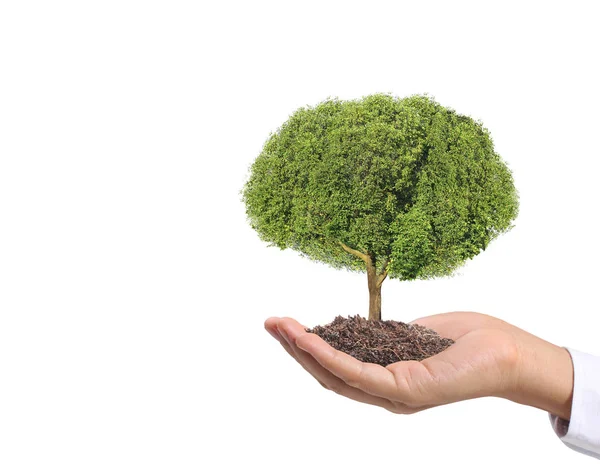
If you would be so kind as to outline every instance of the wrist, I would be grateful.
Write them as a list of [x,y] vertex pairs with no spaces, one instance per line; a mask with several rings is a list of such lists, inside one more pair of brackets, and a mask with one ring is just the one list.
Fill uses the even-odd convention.
[[521,344],[519,361],[517,369],[517,375],[516,388],[510,400],[544,410],[566,420],[570,420],[573,389],[573,363],[569,352],[565,349],[527,333],[525,343]]

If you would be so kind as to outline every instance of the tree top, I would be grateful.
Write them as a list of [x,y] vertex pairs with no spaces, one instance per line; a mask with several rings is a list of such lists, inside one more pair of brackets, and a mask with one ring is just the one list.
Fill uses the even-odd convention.
[[518,212],[518,197],[509,168],[494,150],[492,138],[482,123],[441,105],[425,94],[399,98],[386,94],[373,94],[360,99],[344,101],[337,98],[329,98],[312,107],[300,107],[267,139],[261,152],[250,168],[250,176],[242,191],[249,223],[258,233],[260,238],[281,249],[290,248],[313,260],[352,271],[365,271],[365,260],[359,255],[366,255],[380,271],[387,270],[388,277],[407,280],[449,275],[467,260],[475,256],[500,234],[510,230]]

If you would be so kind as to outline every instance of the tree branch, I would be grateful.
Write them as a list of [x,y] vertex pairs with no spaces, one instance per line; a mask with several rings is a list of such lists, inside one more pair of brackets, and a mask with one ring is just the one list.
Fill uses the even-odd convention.
[[350,254],[359,258],[363,260],[367,265],[371,265],[371,259],[368,255],[361,252],[357,250],[351,248],[341,242],[339,242],[343,249]]
[[378,278],[377,282],[378,286],[381,286],[388,274],[388,272],[387,267],[390,261],[390,257],[386,258],[383,264],[383,269]]

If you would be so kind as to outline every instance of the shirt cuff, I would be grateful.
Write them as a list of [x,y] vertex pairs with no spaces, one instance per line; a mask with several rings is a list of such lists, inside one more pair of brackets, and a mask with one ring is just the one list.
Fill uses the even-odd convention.
[[549,413],[550,422],[558,437],[569,447],[578,452],[600,459],[600,357],[581,352],[565,347],[570,354],[573,363],[574,373],[573,395],[570,420],[564,420],[553,414]]

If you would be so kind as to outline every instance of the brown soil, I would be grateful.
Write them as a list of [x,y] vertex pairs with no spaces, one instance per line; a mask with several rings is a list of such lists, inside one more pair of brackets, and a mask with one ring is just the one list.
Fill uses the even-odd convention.
[[338,316],[329,324],[322,326],[317,326],[311,329],[306,329],[307,332],[316,334],[336,349],[350,355],[363,362],[375,363],[383,366],[400,361],[415,360],[420,361],[444,350],[453,344],[453,340],[441,337],[437,332],[420,325],[414,325],[390,320],[382,321],[370,321],[357,315],[346,318]]

